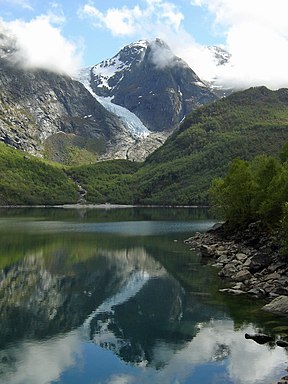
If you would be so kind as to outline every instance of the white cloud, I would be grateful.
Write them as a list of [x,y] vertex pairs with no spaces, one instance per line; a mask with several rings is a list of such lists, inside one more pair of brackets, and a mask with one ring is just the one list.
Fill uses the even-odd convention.
[[182,23],[184,16],[180,11],[175,2],[162,0],[145,0],[144,6],[110,8],[103,12],[90,2],[82,8],[81,13],[83,17],[88,17],[96,27],[108,29],[114,36],[130,37],[134,39],[152,38],[159,37],[168,43],[177,56],[182,57],[201,78],[209,81],[215,79],[217,85],[224,85],[225,87],[246,88],[250,86],[265,85],[272,89],[276,89],[280,87],[288,87],[288,27],[287,18],[288,4],[286,0],[191,0],[191,5],[201,7],[214,17],[214,22],[209,33],[220,33],[226,42],[225,47],[232,55],[229,65],[219,66],[209,50],[195,41],[190,31],[185,30]]
[[288,4],[286,0],[240,0],[195,0],[190,3],[206,8],[214,15],[215,21],[215,25],[221,28],[222,32],[226,37],[226,45],[227,49],[232,55],[231,64],[223,68],[219,67],[214,69],[214,75],[218,78],[217,83],[242,88],[249,86],[265,85],[273,89],[288,86],[288,27],[287,18]]
[[59,24],[64,22],[64,18],[51,13],[49,16],[45,15],[39,16],[28,22],[17,20],[9,22],[0,21],[0,30],[16,40],[17,53],[16,59],[24,68],[41,68],[71,75],[75,73],[79,68],[81,64],[80,56],[75,45],[63,37]]
[[179,28],[184,17],[175,4],[161,0],[146,0],[146,6],[141,8],[138,4],[131,9],[125,6],[120,8],[109,8],[104,14],[91,3],[84,4],[79,13],[82,17],[86,17],[90,18],[95,27],[107,28],[114,36],[137,36],[150,35],[161,27],[165,26],[177,31]]
[[[171,377],[175,377],[175,372],[180,383],[186,381],[193,370],[199,366],[213,361],[217,361],[217,357],[224,362],[227,357],[227,372],[232,383],[243,384],[251,384],[256,382],[267,383],[275,376],[275,367],[284,369],[287,359],[286,353],[283,349],[279,348],[272,349],[268,346],[258,344],[251,340],[247,340],[243,337],[245,333],[255,333],[255,329],[248,327],[235,331],[233,322],[228,320],[224,321],[219,320],[204,324],[192,341],[187,343],[185,348],[181,349],[175,353],[162,346],[160,341],[154,348],[154,355],[157,360],[167,362],[167,364],[159,373],[157,382],[162,383],[166,383],[171,382]],[[166,354],[170,352],[170,357]]]
[[75,331],[62,336],[58,336],[50,339],[44,342],[32,341],[20,343],[3,351],[15,361],[15,369],[11,370],[8,365],[8,372],[1,372],[6,384],[17,384],[21,383],[38,384],[43,384],[58,381],[63,371],[69,368],[75,364],[77,357],[80,357],[79,351],[80,335]]
[[168,66],[176,64],[174,62],[174,55],[172,51],[165,45],[163,46],[158,43],[154,41],[151,46],[151,60],[154,65],[159,68],[162,69]]
[[142,16],[142,10],[137,6],[131,9],[124,7],[120,9],[112,8],[107,10],[106,15],[93,6],[89,4],[85,4],[82,10],[82,15],[88,16],[92,19],[95,26],[99,27],[103,26],[110,30],[113,35],[119,36],[124,35],[122,36],[132,35],[136,32],[137,26],[137,19]]

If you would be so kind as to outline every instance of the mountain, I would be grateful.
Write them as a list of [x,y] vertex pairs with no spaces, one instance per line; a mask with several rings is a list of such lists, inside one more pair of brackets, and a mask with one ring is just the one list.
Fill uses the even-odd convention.
[[[104,153],[109,142],[116,137],[123,127],[117,117],[111,114],[95,100],[83,85],[66,76],[42,70],[27,70],[13,64],[8,60],[1,58],[0,63],[1,68],[0,75],[0,139],[5,143],[33,154],[45,154],[52,160],[65,162],[70,153],[64,153],[73,147],[90,153],[92,158],[96,159],[100,155]],[[66,150],[62,148],[66,143]]]
[[150,131],[157,132],[170,131],[176,128],[186,115],[194,109],[202,105],[213,101],[217,98],[186,63],[181,59],[175,56],[168,46],[160,38],[152,41],[142,40],[126,46],[117,53],[113,58],[105,60],[91,68],[86,79],[95,94],[127,109],[135,114]]
[[[87,200],[93,202],[98,201],[145,204],[185,205],[208,204],[208,190],[212,179],[224,175],[230,162],[237,157],[249,160],[260,154],[277,154],[288,139],[288,89],[281,89],[277,91],[272,91],[264,87],[258,87],[235,93],[194,111],[185,119],[180,128],[169,137],[163,146],[156,150],[135,173],[124,176],[115,172],[111,174],[107,172],[103,179],[99,165],[70,169],[71,174],[87,187]],[[113,190],[113,180],[117,180],[117,196]],[[106,181],[99,187],[100,180]]]
[[216,65],[219,66],[229,63],[231,56],[231,55],[229,52],[222,48],[218,46],[207,46],[208,50],[212,53],[213,56],[216,61]]
[[81,196],[76,183],[68,177],[63,168],[57,164],[52,163],[28,154],[0,142],[0,206],[13,205],[47,205],[71,203],[76,203]]
[[158,39],[152,42],[142,41],[130,45],[124,48],[113,58],[80,73],[78,81],[62,74],[40,69],[27,68],[19,59],[16,42],[0,33],[0,140],[13,147],[41,157],[68,165],[93,163],[98,160],[117,159],[126,159],[134,161],[142,161],[165,142],[171,130],[179,126],[180,122],[189,111],[199,105],[216,99],[216,97],[188,66],[185,62],[175,56],[164,42]]
[[189,205],[208,204],[208,191],[212,179],[224,175],[230,162],[237,157],[249,160],[260,154],[277,155],[288,139],[288,89],[272,91],[264,87],[258,87],[239,92],[193,111],[167,140],[165,144],[148,157],[144,164],[123,160],[103,161],[94,164],[61,168],[8,147],[0,144],[0,204],[47,204],[76,203],[80,197],[82,202],[95,203]]
[[149,131],[139,135],[133,131],[133,127],[128,127],[118,115],[102,106],[81,83],[67,76],[39,69],[27,69],[14,60],[15,50],[6,48],[2,45],[0,51],[0,140],[11,146],[48,159],[66,164],[92,163],[100,159],[126,158],[142,160],[164,142],[165,138],[151,135]]

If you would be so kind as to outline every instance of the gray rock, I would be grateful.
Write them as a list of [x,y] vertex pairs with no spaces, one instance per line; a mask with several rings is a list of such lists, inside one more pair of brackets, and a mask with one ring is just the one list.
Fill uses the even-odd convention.
[[43,70],[29,70],[13,64],[8,59],[0,58],[0,99],[0,140],[15,148],[39,155],[43,154],[45,148],[49,147],[49,155],[51,160],[63,162],[66,155],[63,145],[67,148],[73,146],[79,148],[86,148],[97,158],[105,154],[106,148],[112,141],[117,146],[127,135],[125,128],[117,116],[107,111],[90,93],[82,84],[67,76]]
[[204,244],[200,246],[200,251],[203,257],[210,257],[214,256],[214,249],[210,246]]
[[230,277],[234,275],[237,271],[237,270],[234,264],[230,263],[227,263],[224,268],[218,273],[219,276],[224,277]]
[[255,287],[257,288],[253,288],[247,291],[248,294],[255,296],[258,298],[262,298],[267,296],[267,295],[264,289],[259,288]]
[[227,288],[223,288],[225,289],[219,289],[219,292],[232,294],[235,295],[241,295],[245,294],[245,292],[239,289]]
[[236,259],[242,262],[244,262],[248,257],[246,254],[242,253],[237,253],[236,255]]
[[231,288],[234,290],[243,290],[244,286],[245,285],[241,282],[239,282],[234,286]]
[[262,309],[265,311],[277,314],[281,314],[288,315],[288,296],[285,296],[283,295],[276,298],[271,302],[270,303],[265,305]]
[[272,273],[264,277],[265,282],[266,281],[273,280],[277,280],[281,277],[280,276],[278,273],[274,272],[275,273]]
[[224,254],[220,256],[217,260],[217,262],[224,263],[222,264],[226,264],[230,261],[227,257],[227,254]]
[[247,258],[243,265],[243,266],[248,267],[250,267],[251,263],[251,258]]
[[242,282],[246,280],[248,280],[252,277],[251,273],[247,270],[241,270],[243,271],[239,271],[233,278],[233,280],[237,281],[238,282]]

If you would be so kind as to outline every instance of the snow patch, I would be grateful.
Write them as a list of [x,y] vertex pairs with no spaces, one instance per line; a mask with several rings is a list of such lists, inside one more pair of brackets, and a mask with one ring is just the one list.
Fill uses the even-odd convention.
[[109,84],[109,79],[115,76],[116,73],[125,70],[126,70],[131,66],[124,64],[119,58],[119,54],[111,59],[106,60],[94,66],[92,69],[93,74],[99,83],[98,86],[102,87],[106,87],[106,88],[111,90],[112,88]]
[[[101,88],[105,88],[112,91],[116,84],[112,88],[109,84],[109,80],[114,77],[117,73],[122,72],[122,76],[117,83],[118,83],[123,79],[125,71],[131,71],[131,67],[134,62],[141,62],[144,56],[146,50],[149,44],[149,42],[145,40],[141,40],[137,42],[124,47],[119,53],[110,59],[105,60],[96,65],[92,67],[92,71],[97,87]],[[129,51],[129,56],[126,55],[126,51]]]

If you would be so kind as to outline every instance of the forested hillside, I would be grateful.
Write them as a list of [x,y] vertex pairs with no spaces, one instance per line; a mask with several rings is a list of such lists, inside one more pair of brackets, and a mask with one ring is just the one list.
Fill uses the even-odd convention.
[[104,162],[78,167],[61,167],[43,162],[30,156],[28,161],[22,153],[1,145],[0,150],[1,155],[0,159],[1,175],[0,186],[2,204],[59,204],[69,202],[77,202],[79,195],[77,191],[77,182],[87,191],[85,198],[88,203],[154,204],[165,205],[192,205],[209,203],[208,191],[214,177],[223,177],[233,159],[251,160],[258,155],[276,155],[288,140],[288,90],[271,91],[264,87],[259,87],[236,93],[192,112],[185,120],[178,131],[172,134],[163,146],[157,150],[143,163],[130,162],[123,160]]
[[139,201],[147,203],[151,202],[171,204],[202,204],[207,202],[207,192],[212,179],[217,176],[224,175],[228,168],[228,164],[236,157],[249,160],[260,154],[276,154],[288,139],[288,89],[282,89],[274,92],[264,87],[251,89],[233,94],[216,102],[200,108],[190,114],[185,120],[178,131],[173,134],[162,147],[155,151],[147,160],[136,176],[138,181]]
[[11,205],[38,205],[36,204],[47,205],[73,203],[77,202],[78,196],[78,189],[76,184],[70,179],[59,165],[46,162],[33,156],[28,155],[21,151],[11,148],[0,142],[0,206]]

